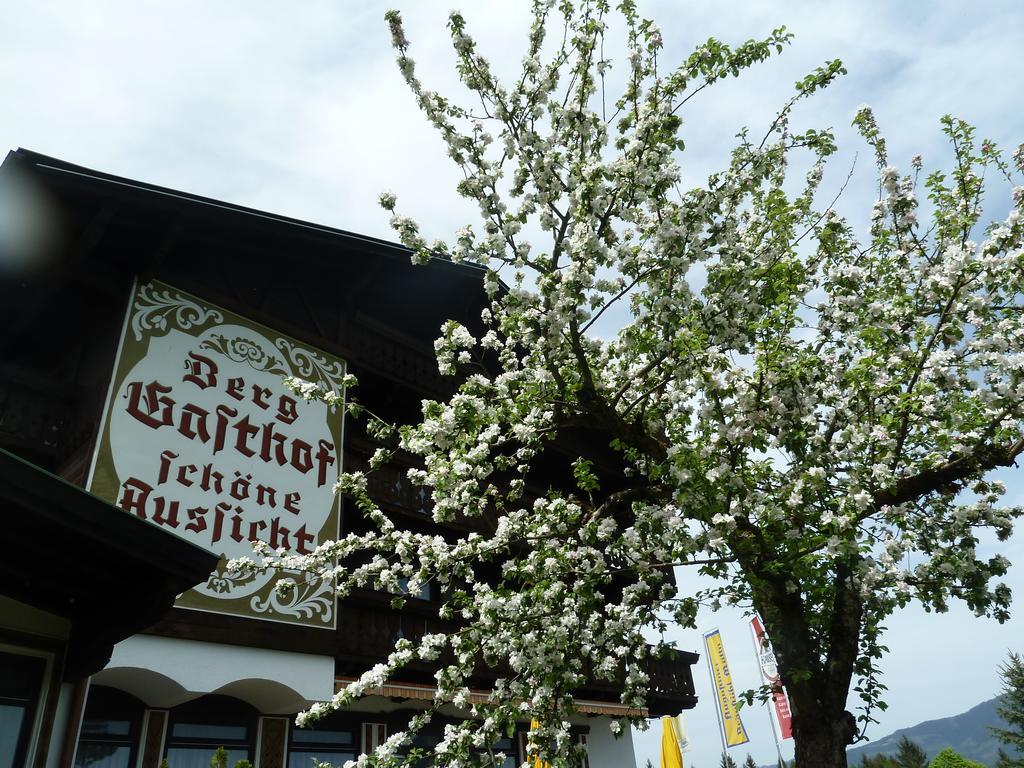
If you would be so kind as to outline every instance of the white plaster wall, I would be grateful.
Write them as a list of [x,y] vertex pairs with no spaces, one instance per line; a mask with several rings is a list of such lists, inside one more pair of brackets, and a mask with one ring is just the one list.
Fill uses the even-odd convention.
[[588,735],[588,757],[590,768],[635,768],[636,763],[632,738],[632,731],[629,727],[625,727],[622,734],[617,738],[609,729],[610,719],[605,717],[588,718],[590,726],[590,731]]
[[115,687],[133,694],[152,707],[171,707],[207,693],[218,693],[234,696],[248,702],[264,713],[290,713],[304,709],[313,702],[332,698],[334,686],[334,661],[332,657],[144,635],[136,635],[117,644],[106,668],[92,677],[93,683]]

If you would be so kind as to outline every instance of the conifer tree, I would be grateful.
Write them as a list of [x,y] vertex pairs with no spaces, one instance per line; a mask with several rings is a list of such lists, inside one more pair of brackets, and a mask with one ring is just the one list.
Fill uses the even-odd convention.
[[898,765],[894,759],[887,755],[881,754],[872,756],[864,755],[862,757],[858,768],[898,768]]
[[1001,748],[995,768],[1024,768],[1024,660],[1019,653],[1010,652],[1007,661],[1000,668],[1003,686],[1001,703],[997,707],[998,714],[1007,723],[1008,728],[991,728],[997,739],[1017,752],[1018,757],[1012,757]]
[[898,768],[927,768],[928,764],[928,760],[926,752],[917,744],[904,735],[899,742],[895,762]]

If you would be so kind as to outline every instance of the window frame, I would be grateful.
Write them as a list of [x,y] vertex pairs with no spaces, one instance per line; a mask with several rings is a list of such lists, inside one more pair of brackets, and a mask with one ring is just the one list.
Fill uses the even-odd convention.
[[[572,726],[569,732],[575,736],[574,742],[583,748],[583,755],[578,768],[589,768],[589,726]],[[518,753],[516,757],[520,764],[527,760],[527,742],[530,729],[521,729],[516,732],[517,736],[516,743]]]
[[[246,760],[255,764],[259,723],[259,712],[247,703],[234,697],[217,694],[208,694],[177,706],[169,710],[162,756],[170,762],[170,753],[172,749],[208,750],[213,752],[220,746],[229,751],[244,751]],[[245,740],[227,740],[222,738],[195,736],[174,736],[174,728],[178,725],[191,725],[237,727],[242,724],[246,730]]]
[[397,578],[397,588],[393,591],[389,591],[389,594],[404,597],[424,603],[436,602],[436,585],[433,579],[427,581],[420,585],[419,591],[415,593],[409,592],[409,583],[411,579],[408,577],[401,576]]
[[[328,721],[321,721],[321,728],[300,728],[291,723],[288,732],[287,745],[284,762],[285,768],[290,764],[293,753],[304,753],[319,749],[323,750],[329,756],[341,753],[351,755],[353,760],[357,759],[360,753],[359,749],[361,742],[362,724],[357,721],[332,723]],[[314,734],[319,730],[324,732],[337,733],[346,732],[351,734],[351,744],[345,745],[312,739],[307,742],[296,742],[295,733],[309,733]]]
[[[491,746],[490,752],[501,752],[505,754],[506,761],[512,758],[514,765],[518,766],[522,764],[523,760],[520,756],[521,752],[525,752],[525,744],[521,747],[521,742],[524,737],[525,732],[521,731],[517,731],[512,737],[505,736],[499,737],[498,742],[505,741],[510,742],[507,748],[494,745]],[[480,756],[489,756],[487,748],[471,748],[471,753]]]
[[[55,653],[44,649],[8,643],[0,641],[0,652],[12,656],[24,656],[42,659],[43,665],[38,687],[31,709],[31,724],[26,727],[23,723],[16,748],[15,760],[11,765],[31,765],[35,760],[39,745],[44,716],[50,706],[50,696],[54,673]],[[16,762],[20,753],[21,763]]]
[[384,742],[387,738],[388,726],[386,723],[366,721],[362,721],[360,725],[361,737],[360,741],[363,754],[370,755],[374,749]]
[[[127,746],[129,750],[127,766],[133,768],[137,764],[141,745],[142,727],[145,716],[146,704],[134,696],[120,689],[99,684],[90,685],[78,729],[78,734],[73,765],[77,765],[83,741],[88,744]],[[85,722],[90,719],[128,721],[129,725],[128,733],[124,735],[112,734],[107,737],[103,735],[88,735],[84,734]],[[96,712],[90,713],[90,707],[101,710],[95,718]]]

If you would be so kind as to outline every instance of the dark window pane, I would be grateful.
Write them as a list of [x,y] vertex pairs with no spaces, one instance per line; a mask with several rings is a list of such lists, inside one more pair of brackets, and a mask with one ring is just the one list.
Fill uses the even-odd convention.
[[440,742],[441,738],[437,733],[431,732],[419,731],[413,738],[412,743],[414,747],[428,748],[432,749]]
[[172,729],[172,738],[177,739],[195,739],[229,741],[246,741],[249,730],[244,726],[190,723],[175,723]]
[[28,702],[35,701],[39,693],[42,678],[46,663],[43,657],[14,654],[0,651],[0,699],[7,699],[9,704],[13,700]]
[[422,600],[430,600],[432,596],[431,591],[433,585],[429,582],[421,585],[416,593],[409,592],[409,579],[406,577],[398,577],[397,582],[397,588],[394,592],[394,594],[406,595],[412,598]]
[[96,685],[90,688],[81,728],[75,762],[75,768],[134,768],[136,761],[136,747],[138,740],[138,730],[144,707],[141,701],[126,693],[108,687]]
[[127,745],[99,744],[80,744],[76,753],[75,768],[130,768],[131,747]]
[[[169,768],[210,768],[210,761],[216,751],[216,747],[171,747],[167,753],[167,757]],[[249,759],[248,750],[227,749],[227,766],[232,768],[238,760]]]
[[127,720],[85,719],[82,724],[81,733],[85,735],[110,736],[129,736],[131,729],[131,722]]
[[0,652],[0,768],[20,768],[25,759],[31,737],[46,664],[46,660],[41,657]]
[[14,768],[14,763],[22,730],[26,717],[25,706],[4,704],[0,704],[0,768]]
[[354,744],[354,731],[311,730],[294,728],[291,733],[292,742],[306,744],[313,743],[317,744],[350,745]]
[[312,768],[314,761],[321,763],[327,763],[336,768],[342,768],[345,762],[356,759],[356,754],[352,752],[342,752],[326,750],[299,751],[290,750],[288,759],[287,768]]

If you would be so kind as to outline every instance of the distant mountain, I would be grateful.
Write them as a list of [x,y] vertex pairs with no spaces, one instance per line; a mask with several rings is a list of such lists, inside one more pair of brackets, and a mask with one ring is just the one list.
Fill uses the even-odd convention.
[[989,766],[994,765],[1000,744],[990,733],[989,726],[1005,727],[1005,723],[999,717],[995,709],[1000,699],[995,698],[978,705],[961,714],[941,719],[927,721],[905,729],[898,730],[891,734],[858,747],[848,750],[848,763],[852,768],[859,763],[863,755],[895,754],[900,738],[904,735],[922,747],[930,758],[946,747],[950,747],[965,757]]

